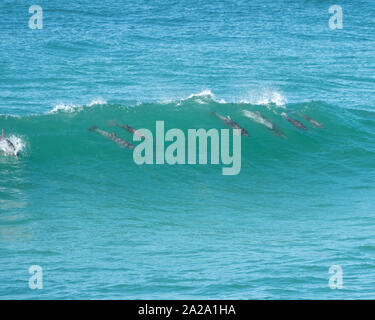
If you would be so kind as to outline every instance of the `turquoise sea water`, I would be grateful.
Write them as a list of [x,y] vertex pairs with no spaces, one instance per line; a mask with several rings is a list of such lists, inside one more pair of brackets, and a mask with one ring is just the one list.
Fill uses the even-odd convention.
[[[325,299],[350,298],[373,299],[375,295],[375,76],[375,8],[371,1],[274,1],[136,1],[40,1],[2,0],[0,8],[0,126],[20,151],[18,159],[0,152],[0,299]],[[194,129],[227,128],[220,120],[210,115],[212,111],[229,116],[247,130],[251,138],[242,137],[242,170],[238,176],[222,176],[222,165],[135,165],[130,150],[119,148],[114,142],[87,130],[93,124],[131,142],[131,135],[122,129],[106,126],[111,118],[138,128],[154,129],[156,120],[164,120],[167,128]],[[242,109],[260,112],[275,123],[287,138],[275,134],[263,126],[243,116]],[[33,3],[43,7],[43,30],[28,29],[29,8]],[[328,7],[337,3],[343,7],[343,29],[330,30]],[[43,269],[43,290],[29,290],[30,265],[40,265]],[[343,271],[343,290],[331,290],[328,284],[331,265],[340,265]],[[298,130],[280,115],[284,112],[304,123],[309,130]],[[300,113],[319,121],[326,129],[316,128],[302,117]]]

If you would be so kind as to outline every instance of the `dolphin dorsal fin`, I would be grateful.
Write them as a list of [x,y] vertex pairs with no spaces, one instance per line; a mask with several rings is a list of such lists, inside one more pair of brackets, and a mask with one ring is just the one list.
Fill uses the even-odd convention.
[[228,114],[227,119],[231,120],[231,118]]

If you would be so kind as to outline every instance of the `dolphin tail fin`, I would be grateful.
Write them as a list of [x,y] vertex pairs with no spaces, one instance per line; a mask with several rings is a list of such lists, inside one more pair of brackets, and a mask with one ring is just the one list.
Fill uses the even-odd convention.
[[98,127],[95,125],[92,126],[87,130],[91,131],[95,131]]
[[107,126],[116,126],[117,125],[117,121],[113,119],[114,120],[110,120],[107,122]]

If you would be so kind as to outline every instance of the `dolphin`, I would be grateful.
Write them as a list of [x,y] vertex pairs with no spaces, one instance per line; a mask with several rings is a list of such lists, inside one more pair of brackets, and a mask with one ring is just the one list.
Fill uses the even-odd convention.
[[243,110],[242,113],[245,117],[249,118],[258,123],[263,125],[269,129],[272,130],[274,126],[274,124],[270,121],[261,115],[261,113],[257,111],[255,112],[250,111],[246,110]]
[[2,128],[2,133],[0,137],[0,144],[2,144],[6,146],[5,149],[3,149],[4,152],[10,154],[18,159],[19,153],[16,149],[16,148],[12,142],[7,138],[6,137],[3,129]]
[[242,113],[245,117],[252,119],[253,121],[263,125],[268,129],[276,133],[277,134],[286,138],[285,134],[279,129],[276,126],[273,122],[266,118],[259,112],[258,111],[254,112],[247,110],[243,110]]
[[311,118],[303,114],[299,113],[299,115],[306,119],[308,121],[315,127],[325,129],[324,125],[314,119]]
[[146,136],[142,134],[135,129],[133,128],[128,125],[119,124],[116,120],[111,120],[106,124],[109,126],[116,126],[121,128],[129,132],[135,136],[146,138]]
[[282,116],[297,128],[303,130],[308,130],[308,128],[302,123],[297,120],[294,119],[289,117],[284,111],[283,113],[281,113]]
[[130,149],[134,149],[135,147],[134,145],[129,142],[118,137],[113,133],[109,133],[100,129],[96,126],[94,125],[87,130],[91,131],[95,131],[100,134],[106,137],[115,142],[121,147]]
[[241,131],[241,135],[243,135],[249,137],[251,137],[250,136],[247,131],[238,124],[232,120],[231,119],[229,116],[225,117],[221,115],[214,111],[215,112],[211,112],[212,115],[214,115],[224,122],[228,127],[235,129],[240,129]]

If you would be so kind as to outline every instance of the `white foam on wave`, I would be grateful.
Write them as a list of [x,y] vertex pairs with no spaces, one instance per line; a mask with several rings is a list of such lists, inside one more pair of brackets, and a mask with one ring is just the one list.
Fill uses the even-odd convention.
[[13,145],[15,149],[15,151],[11,148],[5,140],[0,141],[0,149],[4,154],[8,155],[12,155],[17,154],[21,152],[26,148],[26,144],[24,140],[20,137],[15,135],[11,135],[7,136],[7,138]]
[[203,91],[197,94],[190,94],[187,99],[189,99],[197,97],[209,97],[213,99],[215,99],[215,95],[210,91],[212,90],[206,89],[208,90],[203,90]]
[[53,107],[54,108],[46,113],[50,114],[60,112],[69,112],[80,111],[85,107],[91,107],[95,105],[100,105],[107,104],[107,102],[103,99],[99,97],[91,101],[90,103],[83,105],[67,104],[61,103]]
[[256,105],[263,105],[269,108],[273,105],[277,107],[286,108],[285,104],[289,101],[287,101],[286,97],[276,90],[274,90],[264,89],[259,92],[250,93],[250,98],[243,99],[239,102],[244,103],[246,103]]
[[15,118],[20,119],[21,117],[20,115],[10,114],[0,114],[0,116],[5,118],[6,121],[8,118]]
[[[287,98],[281,93],[277,90],[269,89],[263,89],[259,90],[255,90],[249,93],[247,98],[243,99],[233,99],[233,103],[243,103],[255,105],[263,105],[270,109],[273,105],[274,106],[282,108],[286,108]],[[195,103],[204,104],[208,104],[211,100],[217,103],[224,104],[228,102],[224,99],[219,99],[213,94],[211,90],[207,89],[195,94],[190,94],[188,97],[180,99],[179,103],[176,105],[180,106],[182,102],[193,99]]]
[[102,105],[107,104],[107,101],[106,101],[100,97],[98,98],[97,98],[93,100],[88,104],[86,106],[90,107],[96,105]]
[[[276,90],[266,89],[262,89],[260,90],[255,90],[249,93],[245,99],[229,99],[235,103],[243,103],[255,105],[263,105],[270,109],[273,106],[284,108],[286,108],[287,99],[283,94]],[[177,106],[180,106],[183,102],[191,100],[199,104],[208,104],[213,101],[220,104],[225,104],[228,102],[224,99],[218,99],[210,89],[205,89],[198,93],[194,93],[184,98],[177,100]],[[90,103],[83,105],[69,104],[61,103],[54,106],[51,111],[46,112],[49,114],[61,112],[73,112],[82,111],[86,107],[91,107],[97,105],[107,104],[107,101],[106,101],[100,97],[92,100]],[[165,104],[176,103],[176,100],[170,99],[166,99],[159,103]],[[139,102],[135,105],[140,105],[144,102]]]
[[49,114],[54,113],[58,113],[56,112],[62,111],[71,112],[79,106],[71,104],[65,104],[61,103],[59,104],[54,106],[53,109],[47,112]]
[[187,100],[194,99],[194,101],[200,104],[206,104],[210,101],[213,101],[219,103],[225,103],[227,102],[223,99],[217,100],[214,94],[209,89],[205,89],[207,90],[204,90],[199,93],[195,94],[191,94],[186,98],[182,98],[177,105],[179,106],[183,102]]

